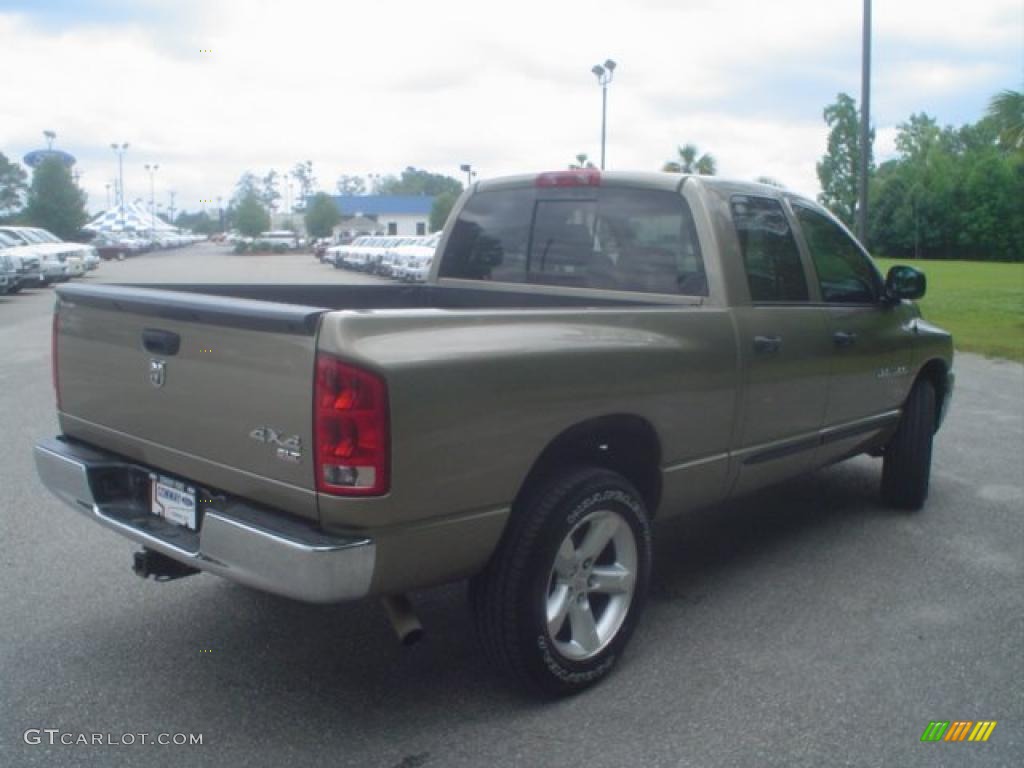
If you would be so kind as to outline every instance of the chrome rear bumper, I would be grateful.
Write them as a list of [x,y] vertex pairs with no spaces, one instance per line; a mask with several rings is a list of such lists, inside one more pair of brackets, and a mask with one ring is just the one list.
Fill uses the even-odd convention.
[[222,508],[202,510],[198,531],[191,531],[149,513],[148,486],[151,469],[81,443],[52,438],[34,447],[37,472],[46,487],[70,506],[99,523],[148,548],[187,565],[265,591],[308,602],[327,603],[361,598],[368,593],[375,565],[375,544],[371,539],[329,535],[310,525],[236,499],[226,500],[219,496]]

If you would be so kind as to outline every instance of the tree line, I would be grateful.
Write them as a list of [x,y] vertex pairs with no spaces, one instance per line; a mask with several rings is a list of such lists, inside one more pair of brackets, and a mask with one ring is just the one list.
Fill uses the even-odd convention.
[[[868,248],[880,255],[907,258],[1021,261],[1024,257],[1024,93],[1006,89],[992,98],[986,115],[974,123],[958,127],[940,126],[936,118],[923,112],[914,114],[898,126],[895,157],[876,166],[872,154],[875,132],[869,134]],[[829,129],[826,151],[815,167],[822,190],[817,199],[852,229],[857,215],[860,153],[859,134],[860,111],[851,95],[839,93],[835,102],[826,106],[822,114]],[[715,176],[717,159],[690,143],[678,147],[676,156],[662,165],[661,171]],[[583,154],[569,168],[594,167]],[[780,181],[762,175],[757,181],[782,188]]]
[[[897,127],[896,156],[876,166],[869,157],[868,246],[879,255],[907,258],[1021,261],[1024,257],[1024,97],[1020,92],[1007,90],[993,97],[986,115],[976,122],[956,127],[940,126],[936,118],[925,113],[913,114]],[[856,216],[859,111],[853,98],[843,93],[823,112],[830,129],[826,153],[816,167],[822,190],[819,200],[851,227]]]
[[59,159],[51,157],[46,159],[35,168],[29,184],[27,174],[19,165],[0,153],[0,223],[23,224],[43,228],[64,239],[75,239],[89,219],[86,209],[86,194],[79,186],[68,167]]
[[[441,228],[463,188],[462,183],[451,177],[408,166],[398,175],[372,175],[369,189],[363,177],[343,174],[338,178],[335,187],[339,195],[421,195],[434,197],[430,218],[430,230],[435,231]],[[272,170],[262,177],[247,171],[240,177],[227,209],[223,212],[225,229],[237,229],[244,235],[255,236],[269,228],[272,212],[276,210],[280,196],[277,187],[280,177]],[[331,196],[319,189],[310,161],[296,166],[292,175],[301,180],[298,210],[303,215],[306,231],[313,237],[328,237],[342,218]],[[214,225],[207,217],[206,221],[187,220],[192,228]],[[180,215],[178,220],[185,226],[186,218]]]

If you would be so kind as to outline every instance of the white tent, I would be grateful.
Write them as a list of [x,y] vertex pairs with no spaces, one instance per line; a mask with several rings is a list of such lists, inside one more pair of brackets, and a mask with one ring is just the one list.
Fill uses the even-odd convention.
[[163,233],[167,234],[180,232],[177,228],[167,223],[158,216],[151,216],[150,212],[142,205],[138,203],[125,203],[123,225],[119,207],[114,207],[100,214],[83,228],[88,230],[114,232],[126,231]]

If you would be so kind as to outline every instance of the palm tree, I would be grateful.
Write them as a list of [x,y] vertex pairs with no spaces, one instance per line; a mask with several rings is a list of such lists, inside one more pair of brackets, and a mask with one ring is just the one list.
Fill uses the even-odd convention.
[[577,162],[569,164],[569,169],[573,170],[592,169],[596,168],[593,162],[589,161],[587,153],[580,153],[575,156]]
[[665,163],[662,170],[666,172],[706,175],[715,175],[717,171],[717,163],[712,155],[705,153],[698,156],[699,150],[696,145],[689,143],[677,148],[678,158]]
[[999,132],[998,140],[1001,147],[1009,151],[1024,151],[1024,93],[1008,89],[1000,92],[991,99],[988,109],[988,115],[994,122]]

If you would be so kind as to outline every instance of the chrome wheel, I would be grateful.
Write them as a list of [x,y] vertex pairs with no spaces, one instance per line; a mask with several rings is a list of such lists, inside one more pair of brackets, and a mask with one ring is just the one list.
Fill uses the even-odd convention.
[[559,546],[549,578],[546,599],[546,617],[548,633],[559,653],[569,660],[579,661],[589,659],[602,651],[614,638],[625,620],[634,596],[637,574],[637,545],[632,528],[620,514],[610,510],[596,510],[585,517],[574,526]]

